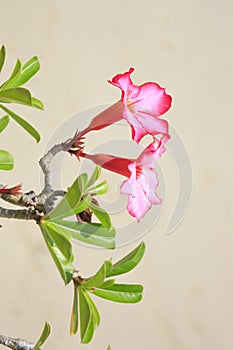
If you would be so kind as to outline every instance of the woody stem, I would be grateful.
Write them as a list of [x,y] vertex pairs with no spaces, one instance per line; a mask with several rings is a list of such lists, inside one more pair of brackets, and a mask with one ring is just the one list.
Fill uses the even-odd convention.
[[9,209],[1,207],[0,208],[0,217],[4,218],[13,219],[33,220],[34,220],[37,222],[39,222],[41,215],[38,214],[37,210],[31,208],[27,209],[19,209],[17,210],[13,209]]
[[35,345],[35,344],[26,341],[22,339],[16,338],[12,338],[2,335],[0,335],[0,345],[3,345],[13,350],[32,350]]
[[70,146],[70,139],[60,144],[58,144],[54,146],[40,159],[39,164],[44,174],[44,187],[40,195],[47,194],[53,191],[52,183],[53,177],[53,173],[51,169],[51,162],[54,156],[63,151],[65,152],[69,150]]

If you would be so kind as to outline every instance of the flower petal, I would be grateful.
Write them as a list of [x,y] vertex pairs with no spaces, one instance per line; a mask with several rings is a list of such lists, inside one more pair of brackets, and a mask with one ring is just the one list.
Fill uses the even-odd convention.
[[138,143],[141,139],[141,138],[147,134],[147,132],[146,130],[142,128],[142,126],[137,117],[136,114],[132,113],[127,107],[125,109],[124,107],[123,115],[124,119],[126,119],[129,124],[130,124],[132,132],[132,139],[136,142]]
[[132,159],[122,158],[106,154],[97,154],[91,155],[84,153],[80,154],[82,155],[79,154],[79,156],[92,160],[94,163],[108,170],[115,172],[124,176],[128,177],[130,176],[130,172],[128,167],[131,162],[132,164]]
[[129,164],[129,168],[131,172],[131,177],[127,180],[122,183],[121,188],[121,193],[129,195],[128,203],[127,205],[127,209],[130,215],[137,218],[138,221],[140,221],[146,213],[151,207],[152,204],[151,204],[146,195],[141,183],[138,179],[136,173],[136,163]]
[[156,192],[156,188],[157,188],[159,184],[158,177],[157,173],[153,170],[148,170],[145,175],[140,176],[139,180],[142,187],[144,191],[146,196],[152,205],[153,204],[159,204],[163,201],[157,196]]
[[[152,205],[145,194],[141,187],[138,184],[137,189],[137,196],[134,197],[130,196],[129,197],[127,207],[127,209],[130,215],[136,218],[137,218],[138,222],[142,219],[149,210],[150,209]],[[121,193],[125,193],[123,191],[123,189]]]
[[118,100],[118,102],[114,104],[100,113],[92,119],[88,127],[81,131],[80,136],[82,136],[91,131],[95,130],[99,130],[108,126],[122,119],[123,119],[123,110],[124,106],[122,102]]
[[152,143],[145,149],[143,151],[139,156],[137,159],[137,164],[146,168],[150,169],[155,167],[153,166],[155,161],[156,160],[161,157],[165,150],[164,144],[166,143],[169,138],[170,137],[162,136],[160,140],[158,140],[155,138],[154,137],[154,142]]
[[142,107],[140,107],[140,111],[134,111],[132,114],[131,110],[124,108],[123,116],[128,122],[131,126],[132,130],[132,139],[136,142],[138,143],[141,139],[141,138],[147,134],[149,134],[153,136],[159,134],[165,135],[169,136],[168,126],[168,122],[165,120],[156,117],[151,115],[145,110],[143,111]]
[[[124,100],[124,97],[127,96],[134,91],[134,86],[131,80],[130,75],[134,70],[135,69],[131,67],[128,71],[122,74],[117,74],[112,80],[108,80],[109,83],[115,86],[120,88],[122,91],[122,100]],[[138,94],[138,91],[137,92]]]
[[129,164],[129,170],[131,171],[131,175],[129,179],[123,182],[121,186],[121,193],[129,195],[129,201],[128,199],[127,209],[130,215],[135,216],[139,222],[151,207],[153,203],[154,204],[161,204],[161,199],[157,195],[155,191],[159,183],[158,181],[157,174],[154,170],[149,170],[145,172],[141,167],[140,172],[137,172],[137,168],[138,166],[136,162]]
[[139,88],[139,92],[137,96],[133,99],[134,106],[139,113],[142,108],[142,113],[146,107],[147,113],[149,113],[153,116],[159,116],[163,114],[168,111],[171,106],[172,98],[170,95],[166,94],[165,89],[160,87],[158,84],[151,82],[150,82],[142,84]]

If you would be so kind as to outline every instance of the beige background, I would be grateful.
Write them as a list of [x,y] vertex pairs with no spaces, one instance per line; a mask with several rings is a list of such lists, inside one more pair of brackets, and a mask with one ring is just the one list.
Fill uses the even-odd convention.
[[[92,343],[88,346],[80,345],[78,336],[72,337],[68,335],[72,288],[63,286],[38,231],[33,223],[10,222],[2,219],[0,242],[1,272],[0,307],[0,333],[23,337],[29,340],[36,340],[45,319],[52,324],[53,333],[44,349],[105,349],[110,342],[113,350],[149,348],[163,350],[230,350],[233,346],[233,301],[233,244],[231,216],[232,212],[232,153],[231,149],[232,127],[232,1],[180,1],[133,1],[129,0],[113,1],[22,1],[0,0],[1,18],[0,42],[7,46],[7,66],[3,79],[9,73],[18,55],[25,61],[35,54],[39,56],[42,68],[39,76],[30,83],[34,95],[42,99],[46,107],[45,112],[18,108],[41,132],[43,139],[38,145],[17,126],[12,124],[1,138],[1,147],[9,149],[15,156],[15,170],[10,173],[1,173],[1,182],[11,185],[22,182],[24,190],[32,189],[39,190],[39,169],[37,163],[54,131],[67,118],[77,112],[95,105],[113,102],[119,97],[119,92],[105,82],[115,74],[127,70],[130,65],[135,67],[134,81],[140,83],[150,80],[160,82],[173,96],[173,106],[167,115],[183,139],[192,159],[194,178],[194,189],[190,209],[184,221],[171,236],[165,235],[165,229],[175,201],[177,192],[177,175],[170,159],[166,155],[165,167],[167,186],[167,199],[164,212],[156,227],[146,235],[147,251],[141,266],[129,275],[128,282],[142,282],[145,286],[144,300],[139,304],[131,306],[122,305],[96,300],[102,315],[102,323]],[[136,245],[131,245],[109,253],[75,245],[76,260],[83,274],[93,273],[105,257],[119,258]],[[67,180],[73,181],[75,174],[73,163],[67,166]]]

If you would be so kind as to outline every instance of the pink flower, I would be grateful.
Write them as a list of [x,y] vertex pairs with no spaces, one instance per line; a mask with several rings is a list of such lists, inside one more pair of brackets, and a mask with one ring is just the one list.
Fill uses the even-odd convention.
[[165,89],[160,87],[158,84],[152,82],[148,82],[138,86],[133,84],[130,77],[131,73],[135,70],[131,67],[128,72],[116,75],[109,83],[120,88],[122,92],[121,100],[124,105],[123,114],[123,118],[126,119],[131,126],[132,130],[132,137],[134,141],[139,142],[143,136],[147,134],[154,135],[160,134],[164,135],[168,135],[168,125],[167,121],[157,118],[166,112],[167,112],[171,105],[172,97],[166,94]]
[[[159,184],[155,167],[155,160],[158,159],[165,150],[164,145],[170,137],[168,129],[168,121],[158,118],[170,109],[172,99],[170,95],[166,94],[165,89],[152,82],[148,82],[138,86],[133,84],[130,76],[135,68],[130,68],[128,72],[116,75],[109,83],[121,89],[121,99],[116,103],[105,110],[93,118],[88,126],[82,131],[78,132],[70,142],[71,145],[68,153],[76,155],[77,158],[84,157],[89,159],[104,168],[122,175],[128,178],[121,184],[121,193],[129,195],[127,208],[129,213],[140,221],[153,204],[161,204],[161,199],[156,195],[156,190]],[[154,141],[141,153],[137,159],[120,158],[116,156],[105,154],[97,154],[91,155],[84,153],[84,136],[89,132],[95,130],[99,130],[112,124],[124,118],[130,124],[132,131],[132,139],[138,143],[146,134],[152,135]],[[161,135],[160,141],[154,137],[159,134]]]
[[91,155],[84,153],[78,153],[78,157],[85,157],[104,168],[122,175],[129,178],[123,182],[121,186],[121,193],[129,196],[127,208],[129,214],[136,218],[139,222],[154,203],[154,205],[161,203],[161,199],[157,196],[156,191],[159,183],[155,169],[155,160],[159,158],[165,150],[164,145],[166,138],[162,137],[160,140],[154,139],[154,142],[147,147],[139,156],[137,159],[127,159],[105,154],[97,154]]
[[94,130],[99,130],[108,126],[124,118],[130,124],[132,131],[132,137],[134,141],[139,142],[143,136],[149,134],[153,136],[159,134],[166,136],[169,136],[167,120],[157,118],[166,112],[167,112],[171,105],[172,97],[166,94],[165,89],[160,87],[158,84],[152,82],[148,82],[138,86],[133,84],[130,77],[131,73],[135,70],[131,67],[128,72],[116,75],[109,83],[120,88],[122,92],[121,100],[108,108],[93,118],[89,126],[79,133],[79,137],[83,137],[87,133]]

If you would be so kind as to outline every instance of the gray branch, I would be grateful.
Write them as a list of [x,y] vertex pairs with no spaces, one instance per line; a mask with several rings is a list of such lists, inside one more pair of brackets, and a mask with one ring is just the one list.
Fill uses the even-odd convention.
[[35,199],[36,195],[34,192],[35,191],[30,191],[30,192],[17,195],[8,194],[2,193],[0,193],[0,198],[5,201],[9,203],[23,207],[26,207],[35,206],[36,203]]
[[73,142],[73,138],[72,138],[60,144],[58,144],[54,146],[40,159],[39,163],[42,170],[44,174],[44,187],[41,193],[41,195],[45,194],[50,193],[53,191],[52,180],[53,180],[53,176],[51,168],[51,162],[54,156],[59,153],[65,151],[63,152],[67,152],[71,146]]
[[2,335],[0,335],[0,345],[3,345],[13,350],[32,350],[35,345],[35,344],[26,341],[22,339],[16,338],[12,338]]
[[1,207],[0,208],[0,217],[4,218],[13,219],[33,220],[34,220],[39,223],[41,216],[34,208],[24,209],[9,209]]
[[51,168],[51,162],[54,156],[55,156],[60,152],[67,152],[71,146],[74,141],[74,137],[66,141],[61,143],[54,146],[40,159],[39,163],[42,170],[44,174],[44,187],[40,194],[36,195],[34,191],[17,195],[8,194],[4,193],[0,193],[0,198],[9,203],[23,207],[29,208],[22,210],[18,210],[8,209],[0,207],[0,217],[9,218],[29,220],[35,220],[39,222],[42,213],[45,214],[51,210],[54,206],[54,203],[59,196],[64,196],[65,192],[62,190],[53,190],[52,184],[53,178],[53,174]]

